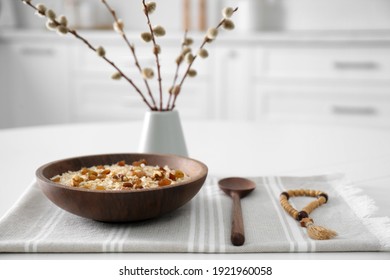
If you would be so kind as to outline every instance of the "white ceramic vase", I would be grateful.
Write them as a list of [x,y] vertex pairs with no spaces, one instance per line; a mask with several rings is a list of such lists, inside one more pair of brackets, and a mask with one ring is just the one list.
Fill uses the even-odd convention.
[[166,111],[162,112],[156,111],[150,111],[146,112],[139,147],[139,152],[145,153],[173,154],[187,157],[188,153],[184,136],[178,111],[175,110],[171,111]]

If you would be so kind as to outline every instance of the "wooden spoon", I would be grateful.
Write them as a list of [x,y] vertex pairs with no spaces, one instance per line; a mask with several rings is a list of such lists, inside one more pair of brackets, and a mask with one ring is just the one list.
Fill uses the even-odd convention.
[[220,188],[227,194],[232,197],[233,201],[232,224],[231,236],[231,240],[232,244],[236,246],[240,246],[244,244],[245,238],[243,220],[240,199],[244,197],[248,194],[255,189],[256,185],[253,181],[243,178],[235,177],[230,177],[222,179],[218,182]]

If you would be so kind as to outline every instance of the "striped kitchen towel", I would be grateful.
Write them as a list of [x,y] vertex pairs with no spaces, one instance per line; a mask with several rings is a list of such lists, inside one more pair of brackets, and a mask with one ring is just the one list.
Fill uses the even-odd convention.
[[[230,237],[232,200],[218,188],[218,178],[209,177],[202,189],[194,199],[179,209],[160,218],[134,223],[113,224],[93,221],[70,214],[52,204],[42,193],[34,182],[17,203],[0,221],[0,252],[188,252],[211,253],[284,252],[353,251],[390,251],[390,219],[386,217],[372,217],[375,206],[371,199],[363,195],[353,186],[348,185],[343,175],[333,174],[331,175],[304,177],[260,177],[252,178],[257,184],[256,190],[242,200],[246,240],[242,247],[231,246]],[[295,188],[315,189],[328,193],[329,197],[328,203],[315,210],[311,216],[317,224],[330,228],[338,232],[338,236],[333,240],[316,241],[308,238],[305,228],[300,227],[296,221],[286,214],[279,204],[279,196],[282,191]],[[308,203],[306,198],[290,199],[297,209]]]

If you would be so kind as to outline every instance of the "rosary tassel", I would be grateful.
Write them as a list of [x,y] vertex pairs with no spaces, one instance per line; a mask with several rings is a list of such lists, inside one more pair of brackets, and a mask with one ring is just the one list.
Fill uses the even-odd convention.
[[[335,237],[338,234],[334,231],[320,226],[314,225],[313,220],[308,216],[311,212],[328,201],[328,196],[326,193],[319,191],[298,189],[300,190],[290,190],[287,192],[282,192],[280,196],[280,202],[285,211],[291,216],[298,221],[299,221],[302,227],[305,227],[310,238],[317,240],[327,240]],[[305,196],[316,197],[317,199],[304,207],[302,211],[298,211],[292,207],[288,201],[290,197],[295,197],[298,196]]]
[[304,218],[300,221],[302,226],[307,228],[307,232],[310,238],[317,240],[326,240],[334,238],[338,234],[334,231],[323,227],[322,226],[314,225],[313,220],[310,218]]

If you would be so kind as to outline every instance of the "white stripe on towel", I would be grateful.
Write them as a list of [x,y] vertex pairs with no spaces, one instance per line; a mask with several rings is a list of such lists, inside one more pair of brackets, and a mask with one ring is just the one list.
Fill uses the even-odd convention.
[[116,236],[112,241],[110,245],[110,252],[123,252],[123,247],[126,240],[125,236],[127,235],[128,231],[126,224],[122,224],[124,225],[121,225],[117,235]]
[[190,218],[189,233],[188,240],[187,245],[188,243],[187,250],[189,252],[194,252],[195,237],[196,227],[196,214],[197,209],[196,204],[197,206],[198,197],[195,198],[195,199],[190,202]]
[[206,223],[205,204],[206,197],[205,192],[205,188],[202,188],[199,194],[199,223],[197,226],[199,230],[198,231],[198,250],[196,251],[203,252],[204,252],[205,242],[205,237],[206,233],[205,226]]
[[114,229],[116,230],[111,229],[109,234],[104,242],[103,241],[102,248],[102,252],[107,252],[109,251],[108,246],[109,246],[111,241],[120,229],[116,228]]
[[64,214],[64,210],[57,208],[49,219],[43,225],[40,230],[35,237],[27,241],[26,242],[24,246],[25,252],[38,252],[38,248],[39,242],[43,240],[52,233]]
[[207,199],[208,205],[208,212],[207,210],[208,216],[208,224],[209,228],[208,235],[209,236],[207,244],[208,244],[208,252],[214,253],[216,249],[215,248],[216,243],[215,236],[215,225],[216,227],[215,219],[214,206],[213,199],[214,197],[212,192],[214,186],[213,181],[215,180],[210,180],[211,182],[205,186],[206,194],[205,198]]
[[[297,242],[297,246],[298,246],[297,250],[300,252],[314,252],[315,250],[315,242],[307,236],[307,235],[305,231],[307,230],[300,226],[299,222],[298,222],[292,218],[288,217],[288,221],[289,225],[293,230],[294,236]],[[278,186],[279,193],[277,197],[279,200],[279,194],[287,190],[284,187],[280,177],[276,177],[275,179],[276,185],[277,188]],[[291,205],[296,209],[298,208],[294,205],[294,201],[290,201]],[[278,208],[281,208],[280,204]]]
[[266,189],[276,211],[283,229],[285,235],[288,241],[289,245],[289,251],[294,253],[295,249],[294,242],[292,234],[285,221],[284,213],[281,212],[282,209],[279,207],[279,203],[273,199],[275,195],[272,189],[271,183],[267,183],[269,182],[271,178],[267,177],[263,177],[263,182]]
[[294,219],[287,215],[285,211],[282,208],[279,203],[279,198],[281,191],[281,190],[278,185],[277,177],[270,177],[269,180],[270,178],[271,189],[273,193],[273,198],[275,201],[277,205],[277,209],[283,213],[283,222],[287,224],[286,225],[289,230],[292,234],[292,238],[294,242],[295,248],[294,250],[297,252],[307,252],[308,250],[308,245],[307,241],[303,237],[302,229],[301,228]]
[[103,242],[102,247],[102,251],[105,252],[115,252],[120,249],[118,248],[116,251],[115,247],[117,246],[118,242],[123,236],[126,231],[125,232],[125,228],[123,225],[119,225],[115,230],[111,230],[111,231],[106,240]]
[[222,200],[221,202],[222,196],[222,191],[217,187],[218,183],[218,179],[216,178],[215,177],[215,181],[212,186],[216,186],[214,191],[216,195],[212,195],[215,197],[216,203],[215,201],[217,213],[217,230],[219,234],[218,236],[219,242],[219,248],[218,252],[223,253],[227,252],[226,251],[225,230],[225,226],[223,216]]

